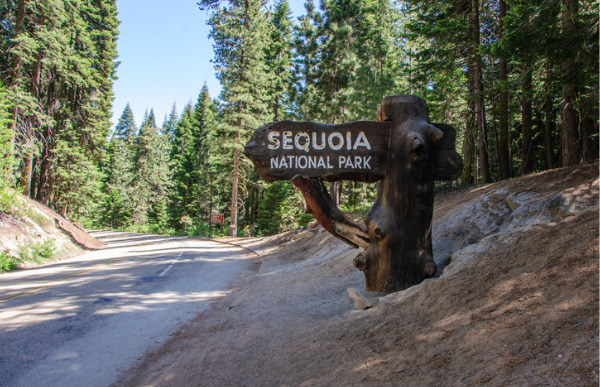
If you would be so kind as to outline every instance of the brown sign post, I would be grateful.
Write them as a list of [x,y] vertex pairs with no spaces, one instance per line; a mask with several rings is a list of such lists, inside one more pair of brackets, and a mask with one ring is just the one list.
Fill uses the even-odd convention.
[[[455,150],[455,130],[448,124],[430,124],[426,104],[420,97],[402,95],[383,98],[378,110],[378,122],[362,121],[336,125],[286,121],[271,123],[256,130],[243,152],[254,162],[257,173],[267,181],[287,179],[292,181],[302,192],[309,210],[327,231],[355,247],[362,247],[366,250],[355,258],[354,265],[364,272],[367,290],[387,293],[402,290],[436,274],[436,266],[433,260],[431,242],[431,221],[433,212],[434,180],[455,180],[462,172],[462,160]],[[371,183],[381,181],[376,201],[365,217],[365,225],[355,222],[336,207],[322,181],[351,180]]]
[[222,213],[211,213],[211,223],[214,224],[223,224],[224,222],[224,214]]
[[224,214],[222,213],[212,213],[211,211],[210,215],[209,230],[209,237],[213,238],[212,237],[212,228],[213,224],[221,224],[221,237],[223,234],[224,218]]

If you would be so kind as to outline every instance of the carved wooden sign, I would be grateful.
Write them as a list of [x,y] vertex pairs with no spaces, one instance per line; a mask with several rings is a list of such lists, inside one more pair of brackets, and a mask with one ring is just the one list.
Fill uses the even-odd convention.
[[280,121],[268,124],[256,130],[253,136],[246,146],[244,152],[254,163],[256,172],[266,181],[283,180],[290,180],[298,174],[310,178],[321,178],[328,181],[347,180],[366,182],[375,182],[384,178],[387,168],[387,160],[391,122],[360,121],[336,125],[329,125],[311,122]]
[[[404,289],[436,274],[437,268],[433,258],[431,239],[431,223],[433,211],[434,180],[455,180],[462,172],[462,159],[455,150],[456,132],[451,125],[430,123],[427,106],[421,98],[408,95],[385,97],[378,108],[378,122],[362,121],[336,125],[328,125],[309,122],[282,121],[269,124],[257,129],[243,152],[254,162],[257,173],[267,181],[289,179],[302,192],[308,209],[326,230],[354,247],[361,247],[366,250],[355,258],[354,265],[364,272],[367,290],[387,293]],[[362,223],[347,217],[334,203],[322,180],[351,180],[365,182],[381,181],[376,200]]]

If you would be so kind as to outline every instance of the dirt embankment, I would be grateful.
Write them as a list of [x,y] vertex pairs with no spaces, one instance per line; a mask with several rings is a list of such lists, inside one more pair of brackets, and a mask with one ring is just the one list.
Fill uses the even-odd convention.
[[[42,243],[49,240],[55,249],[54,259],[62,259],[76,255],[87,249],[99,249],[103,247],[104,243],[94,238],[81,228],[55,212],[39,203],[17,194],[14,207],[10,213],[0,212],[0,251],[8,251],[9,255],[17,257],[21,248],[25,246],[37,243]],[[21,264],[25,266],[36,264],[33,262]]]
[[387,385],[391,386],[522,385],[552,385],[581,386],[598,385],[598,236],[598,164],[556,170],[473,189],[444,192],[436,196],[433,227],[434,254],[440,266],[447,265],[441,276],[404,291],[379,298],[377,307],[355,311],[346,288],[365,288],[362,274],[352,267],[352,260],[358,252],[325,233],[319,226],[301,232],[263,239],[249,239],[242,242],[260,254],[256,274],[235,285],[230,294],[214,304],[212,308],[181,328],[163,348],[142,358],[137,366],[122,376],[119,385],[138,386],[176,386]]

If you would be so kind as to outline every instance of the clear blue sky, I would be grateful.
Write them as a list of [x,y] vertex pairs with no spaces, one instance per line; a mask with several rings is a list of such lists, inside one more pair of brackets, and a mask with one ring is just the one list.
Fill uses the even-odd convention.
[[[136,125],[140,125],[146,110],[154,109],[157,125],[162,125],[165,116],[170,113],[175,102],[178,115],[189,101],[195,102],[202,87],[206,83],[212,98],[218,97],[221,89],[211,62],[213,58],[212,40],[208,38],[210,27],[206,24],[208,17],[207,11],[200,11],[196,4],[196,0],[147,0],[142,2],[138,0],[117,0],[118,17],[121,22],[119,29],[118,49],[120,65],[117,70],[117,79],[114,84],[114,95],[112,125],[116,124],[127,103],[131,106],[134,114]],[[304,14],[304,0],[288,0],[295,18]]]

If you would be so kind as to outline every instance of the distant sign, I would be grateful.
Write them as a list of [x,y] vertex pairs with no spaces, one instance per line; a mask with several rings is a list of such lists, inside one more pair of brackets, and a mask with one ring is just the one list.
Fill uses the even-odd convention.
[[224,214],[222,213],[211,213],[211,223],[214,224],[223,224],[224,222]]
[[311,178],[322,178],[329,181],[346,180],[373,182],[383,179],[387,171],[387,161],[389,138],[391,127],[391,122],[359,121],[336,125],[330,125],[308,122],[279,121],[264,126],[256,130],[253,136],[246,146],[244,152],[254,163],[257,172],[265,181],[288,180],[299,174]]

